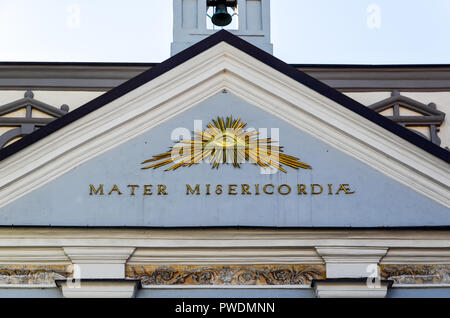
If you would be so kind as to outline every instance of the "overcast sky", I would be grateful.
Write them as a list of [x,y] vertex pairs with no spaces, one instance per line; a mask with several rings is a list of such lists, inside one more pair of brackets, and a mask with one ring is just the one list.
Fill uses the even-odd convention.
[[[450,0],[271,0],[272,42],[276,56],[289,63],[344,64],[450,64]],[[172,0],[0,0],[0,61],[83,61],[106,62],[160,62],[169,57],[172,38]]]

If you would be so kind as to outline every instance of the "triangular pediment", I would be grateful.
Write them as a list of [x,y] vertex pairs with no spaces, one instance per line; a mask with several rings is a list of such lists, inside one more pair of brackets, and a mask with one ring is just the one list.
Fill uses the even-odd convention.
[[[84,164],[136,139],[193,109],[198,105],[225,91],[262,112],[311,137],[319,143],[328,145],[348,157],[361,163],[420,196],[441,207],[449,207],[448,196],[449,160],[447,151],[429,142],[327,86],[230,34],[223,31],[200,43],[44,127],[0,152],[0,209],[63,176]],[[229,115],[225,104],[219,116]],[[441,225],[448,225],[449,220],[439,220]],[[332,160],[329,169],[334,169]]]

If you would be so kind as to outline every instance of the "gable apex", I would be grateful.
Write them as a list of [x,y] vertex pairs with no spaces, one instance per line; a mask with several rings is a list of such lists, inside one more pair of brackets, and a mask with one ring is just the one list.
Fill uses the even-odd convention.
[[[443,205],[448,207],[448,157],[442,154],[447,152],[322,83],[299,71],[226,31],[221,31],[195,45],[33,133],[0,151],[0,176],[0,207],[37,188],[83,163],[143,133],[225,89],[251,104],[256,106],[307,133],[354,157],[394,179]],[[392,131],[400,132],[442,152],[432,154]]]
[[0,150],[0,161],[43,138],[74,121],[124,95],[138,87],[152,80],[218,44],[224,42],[244,52],[263,63],[334,101],[344,107],[349,109],[404,139],[418,147],[450,164],[450,152],[440,147],[397,124],[331,87],[284,62],[233,34],[225,30],[221,30],[206,38],[137,76],[87,103],[59,119],[5,148]]

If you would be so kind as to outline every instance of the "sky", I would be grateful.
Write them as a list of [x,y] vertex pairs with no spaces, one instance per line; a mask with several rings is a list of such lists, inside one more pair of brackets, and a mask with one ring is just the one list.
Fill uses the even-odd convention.
[[[288,63],[310,64],[450,64],[450,0],[271,0],[271,39],[274,46],[274,55]],[[172,0],[11,0],[0,0],[0,61],[125,62],[160,62],[170,57],[170,44],[172,40]]]

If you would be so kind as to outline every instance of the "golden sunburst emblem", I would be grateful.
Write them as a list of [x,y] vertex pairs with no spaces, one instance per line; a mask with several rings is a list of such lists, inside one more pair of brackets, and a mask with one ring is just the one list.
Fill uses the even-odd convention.
[[166,171],[175,170],[180,167],[188,167],[203,161],[211,164],[213,168],[219,168],[220,164],[228,163],[239,169],[241,163],[249,162],[264,168],[277,169],[286,173],[283,165],[296,169],[311,169],[311,166],[302,162],[297,158],[283,153],[283,149],[269,138],[261,139],[258,138],[259,132],[250,129],[246,129],[247,123],[242,122],[239,118],[234,120],[231,116],[224,119],[220,117],[208,124],[204,131],[194,131],[194,137],[188,140],[182,139],[165,153],[154,155],[150,160],[145,160],[142,164],[147,165],[141,169],[159,168],[170,164]]

